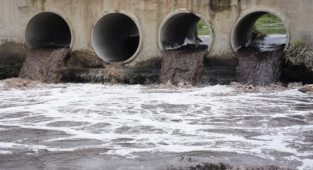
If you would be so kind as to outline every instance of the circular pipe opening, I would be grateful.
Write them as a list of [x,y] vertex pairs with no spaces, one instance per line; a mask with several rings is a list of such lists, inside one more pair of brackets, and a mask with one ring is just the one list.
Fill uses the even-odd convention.
[[[160,46],[162,50],[174,49],[184,45],[191,44],[199,44],[199,40],[197,27],[199,22],[201,19],[200,17],[196,15],[191,13],[183,12],[184,13],[179,13],[172,16],[168,19],[166,21],[161,28],[159,40]],[[209,45],[210,40],[209,36],[205,36],[206,39],[203,42],[208,43],[204,45]],[[210,33],[211,31],[208,25],[206,23],[208,29]]]
[[26,38],[26,43],[29,48],[38,48],[50,46],[66,47],[70,47],[72,37],[70,28],[66,21],[60,16],[54,13],[49,12],[46,12],[38,14],[31,19],[27,26],[25,38]]
[[[252,38],[251,40],[252,35],[252,31],[254,26],[255,26],[257,20],[266,14],[272,14],[271,12],[263,11],[259,11],[257,12],[253,12],[239,19],[235,25],[235,26],[232,32],[232,38],[231,42],[233,50],[234,50],[236,53],[239,48],[248,46],[249,45],[252,43]],[[287,28],[285,26],[286,32],[285,39],[279,43],[277,44],[286,44],[285,50],[286,48],[287,50],[288,40],[288,32]],[[282,21],[281,18],[274,14],[277,17]]]
[[92,45],[97,55],[104,61],[108,63],[114,61],[118,61],[127,62],[135,56],[139,50],[141,40],[139,31],[138,27],[134,21],[128,16],[124,14],[120,13],[111,13],[102,17],[97,23],[94,28],[92,35]]

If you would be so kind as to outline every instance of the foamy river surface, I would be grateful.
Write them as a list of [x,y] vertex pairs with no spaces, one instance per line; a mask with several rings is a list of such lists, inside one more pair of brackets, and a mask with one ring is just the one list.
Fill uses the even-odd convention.
[[106,169],[110,170],[119,169],[164,169],[186,167],[204,162],[224,162],[235,166],[248,165],[266,165],[273,164],[298,169],[313,170],[313,95],[303,94],[294,89],[282,88],[275,89],[265,88],[247,91],[229,86],[215,86],[184,88],[155,85],[148,86],[134,85],[72,84],[42,85],[26,88],[5,87],[0,81],[0,169]]

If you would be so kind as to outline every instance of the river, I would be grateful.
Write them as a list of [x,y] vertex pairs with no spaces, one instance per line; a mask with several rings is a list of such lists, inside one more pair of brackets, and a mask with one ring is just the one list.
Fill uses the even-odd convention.
[[24,88],[15,88],[9,81],[0,83],[0,169],[10,170],[22,168],[26,170],[47,169],[101,169],[110,170],[117,169],[121,170],[132,169],[156,170],[174,168],[184,168],[206,162],[221,162],[228,163],[234,166],[249,165],[266,165],[273,164],[297,169],[313,170],[313,152],[313,95],[303,94],[292,88],[273,87],[248,89],[232,86],[176,87],[161,85],[152,85],[148,86],[136,85],[64,84],[50,85],[40,84]]

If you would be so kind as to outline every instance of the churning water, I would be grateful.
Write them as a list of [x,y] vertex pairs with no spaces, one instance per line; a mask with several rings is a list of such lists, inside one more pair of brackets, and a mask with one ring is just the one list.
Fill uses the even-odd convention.
[[169,87],[159,85],[143,86],[139,85],[131,86],[122,85],[76,84],[41,85],[22,88],[16,88],[8,86],[8,82],[1,82],[0,105],[0,169],[14,169],[18,168],[29,169],[167,169],[171,167],[185,167],[203,162],[223,162],[235,165],[275,164],[279,166],[285,166],[295,169],[313,169],[313,95],[303,94],[294,89],[276,88],[256,88],[250,90],[229,86],[216,86],[185,88]]

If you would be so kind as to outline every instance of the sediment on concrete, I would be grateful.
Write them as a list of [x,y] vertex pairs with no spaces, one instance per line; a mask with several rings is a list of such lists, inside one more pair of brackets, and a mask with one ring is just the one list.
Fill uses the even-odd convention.
[[66,59],[65,63],[65,67],[70,69],[77,68],[103,68],[105,67],[104,63],[94,52],[87,50],[76,50],[72,52],[69,55]]

